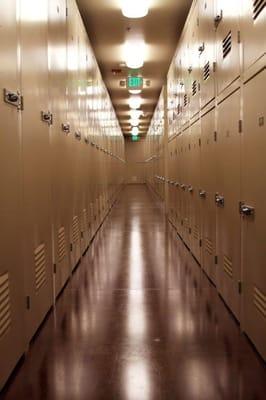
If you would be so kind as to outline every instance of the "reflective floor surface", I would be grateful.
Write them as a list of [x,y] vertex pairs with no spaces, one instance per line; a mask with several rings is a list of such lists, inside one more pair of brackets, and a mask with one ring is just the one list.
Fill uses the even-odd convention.
[[17,399],[38,400],[42,399],[73,400],[213,400],[219,399],[238,400],[266,400],[266,367],[253,349],[211,284],[165,219],[159,203],[144,185],[131,185],[125,189],[59,300],[55,309],[50,315],[31,347],[27,356],[2,398],[6,400]]

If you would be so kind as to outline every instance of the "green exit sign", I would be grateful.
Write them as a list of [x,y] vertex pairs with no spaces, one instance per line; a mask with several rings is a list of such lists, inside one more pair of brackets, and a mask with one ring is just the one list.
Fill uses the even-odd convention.
[[132,139],[133,142],[139,141],[139,136],[134,136],[133,134]]
[[134,76],[129,76],[127,79],[127,85],[128,89],[142,89],[143,87],[143,79],[142,77]]

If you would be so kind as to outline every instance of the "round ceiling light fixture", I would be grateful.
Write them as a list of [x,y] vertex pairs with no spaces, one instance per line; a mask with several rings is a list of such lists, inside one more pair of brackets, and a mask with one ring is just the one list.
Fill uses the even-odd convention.
[[143,67],[144,63],[145,55],[145,44],[144,40],[140,37],[135,37],[128,39],[127,40],[124,46],[124,56],[126,65],[128,68],[137,69]]
[[141,98],[137,96],[133,96],[129,98],[129,104],[130,108],[134,110],[134,109],[136,110],[140,108],[141,104]]
[[141,18],[145,17],[148,13],[149,11],[149,7],[148,0],[122,0],[122,13],[125,17],[130,18]]
[[138,127],[133,127],[132,130],[132,134],[133,136],[137,136],[139,134],[139,130]]

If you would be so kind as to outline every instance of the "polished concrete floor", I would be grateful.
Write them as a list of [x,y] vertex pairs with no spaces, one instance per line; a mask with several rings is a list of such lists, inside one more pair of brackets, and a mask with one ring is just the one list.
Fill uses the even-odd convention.
[[3,396],[5,400],[17,399],[38,400],[62,399],[77,400],[214,400],[218,399],[239,400],[266,400],[266,371],[265,366],[239,328],[235,321],[200,268],[166,221],[158,203],[145,186],[132,185],[126,188],[99,233],[75,274],[58,301],[56,308],[50,315],[31,347],[29,353]]

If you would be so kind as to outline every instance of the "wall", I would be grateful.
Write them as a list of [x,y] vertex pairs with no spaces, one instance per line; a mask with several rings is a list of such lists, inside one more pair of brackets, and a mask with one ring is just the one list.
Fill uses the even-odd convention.
[[139,141],[135,142],[132,141],[130,137],[125,140],[125,147],[126,169],[126,183],[130,184],[134,184],[138,183],[145,184],[145,166],[144,162],[145,158],[145,139],[140,139]]

